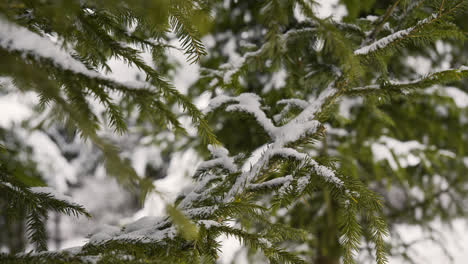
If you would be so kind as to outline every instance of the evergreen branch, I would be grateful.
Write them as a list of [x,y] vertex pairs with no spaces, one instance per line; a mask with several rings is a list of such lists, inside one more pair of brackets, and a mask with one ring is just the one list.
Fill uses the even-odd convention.
[[396,0],[394,4],[389,7],[386,11],[382,19],[381,18],[379,23],[371,33],[368,38],[369,40],[374,39],[381,30],[383,27],[383,26],[390,16],[394,10],[398,5],[400,2],[400,0]]
[[185,54],[189,57],[187,57],[188,62],[192,63],[199,63],[202,56],[207,54],[203,44],[201,40],[197,36],[198,34],[193,27],[190,26],[189,22],[185,20],[182,16],[175,15],[170,18],[170,23],[171,27],[175,33],[181,43],[182,48],[185,50]]
[[[422,6],[425,1],[426,0],[419,0],[415,1],[412,1],[400,16],[397,17],[397,20],[400,21],[404,21],[407,19],[411,18],[410,14],[417,10]],[[401,28],[405,23],[403,22],[397,26],[397,28]]]
[[226,107],[226,111],[236,111],[245,112],[250,114],[254,116],[258,123],[263,127],[270,137],[275,138],[277,131],[277,127],[274,126],[272,121],[268,118],[264,112],[260,107],[260,99],[257,95],[253,94],[242,94],[236,97],[220,96],[212,100],[209,105],[207,109],[205,109],[205,113],[208,113],[224,104],[231,102],[237,102],[237,104],[231,104]]
[[382,85],[374,84],[362,87],[358,87],[352,88],[344,92],[348,95],[365,94],[392,92],[396,92],[396,93],[407,90],[420,89],[426,88],[432,86],[436,84],[441,84],[448,83],[456,81],[460,81],[461,79],[468,78],[468,69],[466,66],[462,66],[457,69],[452,69],[431,73],[421,78],[411,81],[406,82],[402,81],[394,81],[384,82]]
[[[300,134],[291,138],[289,134],[287,140],[278,138],[275,144],[280,144],[266,152],[258,163],[248,172],[243,174],[233,184],[233,188],[227,189],[227,194],[225,195],[223,204],[206,205],[201,207],[193,207],[194,203],[186,203],[186,205],[191,205],[181,211],[188,219],[208,219],[212,218],[219,219],[228,219],[232,217],[246,216],[250,218],[264,221],[261,212],[266,209],[250,203],[241,202],[239,199],[232,200],[234,194],[243,195],[247,189],[243,188],[237,189],[236,185],[248,184],[257,178],[263,166],[267,166],[270,159],[277,156],[289,158],[292,157],[300,160],[306,157],[302,154],[292,149],[279,147],[295,140],[300,137]],[[318,99],[313,102],[303,110],[293,122],[296,124],[312,119],[321,109],[324,103],[329,101],[330,97],[336,96],[335,90],[329,87],[329,89],[321,94]],[[296,261],[301,261],[287,252],[268,246],[269,247],[262,246],[261,248],[265,255],[273,261],[287,261],[288,259]],[[324,176],[324,181],[330,183],[334,182],[326,179],[333,176],[333,171],[312,161],[307,162],[311,165],[312,170],[319,175]],[[169,226],[159,230],[152,234],[150,240],[142,237],[145,241],[160,241],[170,237],[171,232],[176,232]],[[222,158],[224,163],[233,163],[227,156],[227,151],[220,148],[211,148],[214,158]],[[122,233],[114,236],[111,240],[119,240],[124,241],[131,236],[131,233]],[[271,230],[272,233],[267,232],[267,236],[277,240],[285,235],[275,236],[276,231]],[[250,246],[263,244],[258,236],[255,241],[248,242]],[[200,181],[200,188],[195,188],[195,192],[202,189],[208,183],[205,181]],[[145,234],[144,229],[136,233],[138,234]],[[212,225],[210,230],[217,227],[217,225]],[[160,226],[160,224],[154,223],[155,226]],[[299,133],[304,133],[308,131],[305,130]],[[155,227],[150,227],[153,231]],[[243,234],[244,238],[247,234]],[[190,195],[185,196],[190,198]]]
[[[139,27],[149,27],[147,22],[142,18],[134,16],[130,11],[126,12],[122,12],[121,14],[117,15],[101,10],[94,10],[94,14],[87,14],[85,13],[84,17],[87,22],[87,17],[97,22],[93,24],[103,27],[107,31],[112,32],[114,37],[119,40],[123,40],[128,43],[131,43],[135,45],[138,45],[141,49],[146,50],[149,48],[157,49],[163,47],[167,47],[176,48],[170,45],[159,43],[154,43],[156,42],[151,40],[140,36],[137,33],[128,31],[127,27],[132,25],[137,22]],[[157,33],[153,33],[149,35],[152,36],[158,35]]]
[[389,46],[394,45],[403,39],[408,37],[418,32],[425,25],[432,23],[440,17],[436,14],[432,14],[431,16],[423,20],[418,22],[417,25],[403,30],[398,31],[390,35],[380,39],[368,45],[361,47],[353,52],[356,55],[369,55],[374,53]]
[[[102,263],[215,263],[221,244],[216,240],[220,234],[232,235],[243,241],[251,249],[261,249],[271,263],[285,262],[300,263],[305,261],[273,244],[288,240],[305,239],[300,230],[290,229],[281,221],[297,224],[304,219],[292,220],[279,214],[271,219],[270,210],[292,205],[307,193],[314,203],[298,203],[299,214],[312,210],[312,214],[320,216],[310,225],[322,221],[321,210],[325,208],[328,214],[325,247],[332,245],[336,258],[343,257],[344,263],[352,263],[363,236],[374,246],[377,264],[388,262],[384,239],[388,232],[382,213],[381,199],[359,180],[361,171],[366,171],[369,164],[353,171],[345,162],[339,172],[326,156],[329,149],[340,151],[342,140],[330,142],[326,137],[320,146],[310,145],[324,133],[324,122],[340,96],[386,93],[404,94],[408,90],[457,81],[468,76],[467,67],[436,72],[413,81],[369,81],[376,77],[375,69],[369,68],[365,75],[361,63],[367,59],[392,70],[401,64],[387,62],[387,55],[410,41],[424,41],[453,36],[463,38],[456,26],[448,21],[461,5],[459,1],[436,1],[436,13],[412,26],[371,43],[361,42],[361,48],[353,52],[350,40],[363,39],[369,23],[357,23],[364,26],[362,30],[353,24],[339,23],[315,17],[308,1],[297,1],[311,21],[306,27],[279,33],[284,27],[290,26],[294,1],[275,1],[259,4],[266,28],[266,42],[255,51],[246,53],[236,65],[221,65],[220,70],[212,71],[213,77],[223,79],[222,85],[237,84],[238,78],[256,59],[262,64],[279,58],[289,72],[287,89],[274,91],[261,98],[253,94],[241,94],[237,96],[218,96],[211,103],[207,112],[222,106],[228,111],[242,112],[253,116],[270,137],[261,153],[254,151],[246,162],[243,156],[231,157],[226,149],[208,146],[213,158],[202,163],[194,174],[197,182],[190,192],[182,191],[174,206],[168,207],[171,217],[141,219],[113,233],[98,233],[72,257],[65,254],[33,256],[26,261],[54,261],[58,263],[94,261]],[[129,0],[107,0],[106,3],[125,3],[127,12],[120,14],[102,12],[91,4],[88,17],[83,17],[86,30],[66,39],[84,43],[76,56],[70,56],[88,72],[83,72],[43,54],[26,45],[26,49],[11,49],[17,41],[10,36],[1,33],[2,24],[0,19],[0,57],[7,59],[7,64],[14,66],[9,57],[21,58],[37,68],[46,78],[25,76],[25,88],[32,81],[41,80],[47,89],[38,89],[43,104],[53,102],[84,131],[83,135],[93,140],[112,159],[107,165],[111,172],[128,174],[131,182],[139,182],[136,173],[119,158],[117,149],[97,136],[99,121],[89,106],[87,96],[93,96],[105,105],[110,124],[118,132],[123,132],[125,124],[123,114],[107,93],[116,92],[129,97],[140,109],[140,115],[173,125],[178,131],[183,129],[169,103],[177,102],[199,127],[199,134],[213,143],[218,143],[200,111],[157,71],[142,61],[138,50],[121,44],[120,40],[138,45],[144,50],[154,44],[150,39],[163,39],[164,33],[156,34],[157,30],[171,27],[179,39],[190,62],[199,62],[204,48],[189,18],[210,1],[199,0],[191,1],[176,0],[166,5],[154,1],[143,7],[161,7],[161,24],[151,23],[138,19],[136,33],[127,33],[125,28],[136,18]],[[106,59],[113,55],[145,72],[147,76],[146,82],[120,83],[97,74],[93,69],[106,66]],[[318,96],[308,101],[286,99],[276,102],[287,104],[278,115],[273,117],[273,122],[261,99],[268,101],[293,93],[288,88],[292,85],[304,85],[304,78],[307,82],[302,98],[308,98],[325,81],[330,84],[317,92]],[[292,41],[295,36],[310,33],[314,36],[305,43],[310,46],[316,39],[325,40],[323,52],[298,55],[292,51],[298,43]],[[297,59],[313,66],[330,65],[341,69],[324,77],[291,70],[291,62]],[[401,1],[396,0],[383,15],[370,35],[371,40],[377,36]],[[61,32],[46,29],[49,22],[41,22],[39,15],[31,20],[30,32]],[[372,105],[359,113],[375,115],[384,115]],[[39,213],[29,220],[30,225],[38,225],[44,215]],[[31,239],[41,243],[42,231],[38,226]],[[241,228],[228,227],[226,221],[237,220]],[[327,203],[319,208],[311,208],[322,201],[322,193]],[[358,135],[358,145],[363,129],[358,128],[352,136]],[[90,43],[102,43],[103,47],[92,47],[87,50]],[[410,8],[417,8],[424,1],[417,1]],[[86,42],[83,38],[89,33],[92,41]],[[340,234],[338,238],[335,231],[337,221]],[[358,84],[374,83],[363,87],[354,87]],[[72,26],[73,30],[80,30],[79,24]],[[389,76],[399,76],[397,70]],[[451,136],[448,142],[442,144],[453,144]],[[5,35],[9,43],[1,41]],[[339,206],[338,216],[333,212]],[[353,155],[361,154],[352,149]],[[381,79],[387,78],[386,71]],[[291,118],[281,120],[286,115]],[[448,119],[453,120],[451,112]],[[292,106],[298,113],[291,111]]]
[[460,10],[457,9],[463,7],[464,1],[459,1],[453,6],[445,10],[442,12],[434,13],[430,16],[418,22],[416,25],[403,30],[398,31],[392,34],[378,40],[368,45],[359,48],[354,51],[354,55],[366,56],[373,55],[379,52],[386,50],[390,48],[395,47],[401,42],[410,38],[419,38],[424,37],[416,35],[424,29],[433,24],[442,20],[442,18],[449,16],[452,12],[453,13]]
[[263,216],[267,209],[261,206],[246,202],[238,201],[233,201],[233,202],[222,204],[224,205],[220,206],[214,211],[213,216],[219,219],[226,219],[233,218],[241,216],[249,217],[252,219],[259,219],[263,218]]
[[313,7],[303,0],[297,2],[304,12],[312,21],[316,26],[318,35],[324,42],[325,47],[324,51],[335,58],[340,62],[339,65],[346,74],[353,78],[362,74],[362,67],[359,61],[355,57],[351,48],[351,44],[338,28],[350,27],[354,30],[359,27],[351,25],[345,25],[341,23],[330,22],[330,19],[321,19],[316,16],[312,8]]
[[195,179],[201,174],[208,170],[216,167],[220,167],[231,173],[235,173],[238,169],[236,164],[234,163],[234,159],[228,156],[229,153],[228,150],[223,147],[219,146],[208,145],[208,149],[213,157],[213,159],[203,162],[199,165],[194,175]]
[[57,212],[76,216],[83,215],[90,218],[92,216],[80,205],[66,201],[59,196],[55,195],[52,189],[43,187],[29,188],[16,181],[7,180],[12,182],[0,182],[0,188],[2,188],[4,192],[8,192],[12,203],[19,203],[19,206],[24,206],[30,210],[43,209],[48,210],[52,210]]
[[30,212],[28,216],[26,221],[28,237],[35,246],[37,251],[47,251],[47,233],[45,229],[45,222],[47,219],[47,212],[40,208],[36,208],[36,209]]
[[259,48],[253,51],[246,52],[242,57],[233,64],[227,63],[220,65],[219,68],[221,70],[215,70],[206,68],[202,69],[205,73],[204,75],[208,77],[216,77],[222,80],[224,85],[231,85],[235,83],[242,72],[245,71],[252,62],[261,58],[269,54],[271,50],[276,46],[281,47],[280,52],[286,52],[286,43],[296,37],[300,36],[304,36],[304,34],[316,33],[317,31],[316,27],[311,27],[307,26],[307,27],[296,29],[291,29],[282,34],[277,34],[272,40],[265,43]]
[[[82,63],[76,60],[66,52],[56,45],[54,45],[51,41],[13,24],[7,21],[0,20],[0,46],[8,51],[16,51],[32,55],[32,59],[38,61],[47,61],[60,70],[73,75],[91,85],[100,84],[112,90],[123,92],[128,95],[143,94],[151,96],[151,98],[160,98],[159,94],[153,91],[153,87],[149,84],[144,82],[131,82],[121,83],[99,74],[86,68]],[[137,58],[132,58],[132,62],[151,76],[153,82],[163,93],[164,97],[174,97],[177,101],[192,118],[193,122],[198,125],[198,131],[202,138],[212,144],[219,144],[200,111],[183,95],[172,86],[161,78],[157,72]],[[107,110],[114,115],[111,120],[111,124],[115,124],[118,131],[122,131],[126,128],[122,127],[119,111]],[[85,102],[82,96],[72,97],[77,100],[81,99],[80,105],[84,106]],[[169,117],[177,128],[181,129],[174,117]],[[95,119],[89,110],[87,114],[91,119]],[[108,105],[111,109],[113,105]],[[66,91],[74,91],[70,89]]]
[[343,257],[343,262],[346,264],[351,264],[355,263],[354,256],[359,247],[361,235],[361,228],[356,218],[357,210],[356,206],[349,204],[348,207],[339,211],[340,213],[338,218],[340,222],[339,221],[341,235],[340,239],[340,243],[343,247],[345,251]]
[[269,260],[274,263],[305,263],[302,259],[297,256],[272,245],[269,241],[260,236],[246,232],[242,230],[225,226],[216,226],[212,227],[213,231],[217,231],[234,237],[251,248],[256,249],[261,249],[262,251]]
[[387,252],[385,245],[384,237],[389,235],[386,223],[385,223],[384,219],[379,216],[376,216],[372,213],[368,213],[369,222],[371,223],[371,239],[375,244],[375,248],[377,264],[383,264],[388,263]]
[[7,175],[2,173],[0,183],[0,192],[12,208],[24,208],[28,214],[26,222],[28,237],[32,243],[36,246],[36,251],[43,251],[47,250],[47,233],[45,229],[45,222],[47,219],[47,211],[50,210],[68,215],[72,215],[76,216],[83,215],[90,217],[90,214],[81,206],[64,200],[52,194],[53,190],[49,188],[40,187],[30,188],[26,187],[20,182]]

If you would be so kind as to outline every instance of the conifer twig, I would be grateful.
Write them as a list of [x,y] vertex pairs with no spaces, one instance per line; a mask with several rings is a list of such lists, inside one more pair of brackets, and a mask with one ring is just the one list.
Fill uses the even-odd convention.
[[401,0],[396,0],[394,4],[387,9],[384,16],[379,23],[371,33],[369,36],[369,38],[367,38],[365,42],[372,41],[370,40],[374,39],[383,27],[385,23],[390,16]]

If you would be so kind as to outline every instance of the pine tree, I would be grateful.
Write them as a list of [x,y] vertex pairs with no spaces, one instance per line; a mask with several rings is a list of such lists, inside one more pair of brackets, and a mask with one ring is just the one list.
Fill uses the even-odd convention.
[[[178,133],[184,132],[172,105],[179,104],[198,128],[200,149],[207,143],[210,157],[196,169],[193,189],[182,192],[173,205],[167,205],[167,217],[146,217],[120,228],[112,228],[93,235],[84,247],[57,252],[46,252],[44,221],[49,210],[76,215],[89,215],[84,208],[62,197],[47,187],[37,187],[37,171],[23,159],[16,147],[4,145],[1,162],[2,214],[11,219],[18,215],[26,221],[28,234],[38,253],[0,256],[4,263],[90,263],[214,263],[218,257],[220,244],[217,239],[221,234],[236,237],[253,253],[260,251],[269,263],[353,263],[362,246],[368,248],[375,263],[385,263],[396,245],[387,239],[396,223],[403,222],[424,226],[437,217],[447,221],[464,214],[464,171],[466,113],[436,90],[447,84],[466,90],[467,67],[462,65],[466,50],[461,42],[466,35],[456,16],[465,11],[467,1],[394,1],[381,13],[381,3],[344,1],[349,12],[342,23],[317,17],[310,1],[277,0],[228,2],[232,14],[222,4],[215,1],[11,1],[0,3],[0,50],[3,61],[0,73],[11,78],[17,90],[37,92],[42,110],[52,109],[53,119],[64,120],[69,127],[101,149],[107,164],[107,171],[129,187],[142,189],[143,194],[150,190],[152,182],[138,177],[112,144],[99,134],[100,126],[108,126],[118,133],[125,133],[130,116],[138,109],[139,118],[155,125],[168,124]],[[214,96],[203,113],[167,81],[164,50],[170,49],[168,31],[172,31],[179,40],[189,62],[203,65],[203,76],[190,91],[190,96],[208,91]],[[409,54],[430,54],[434,41],[448,38],[461,55],[451,68],[416,78],[401,59]],[[107,65],[108,58],[119,58],[147,74],[144,82],[120,83],[100,73],[111,68]],[[240,55],[237,60],[225,64],[226,58],[216,49],[229,45],[226,30],[233,36],[247,32],[248,38],[233,38]],[[94,113],[89,101],[93,97],[107,109],[102,119]],[[344,102],[364,100],[354,104],[348,118],[341,116],[338,110]],[[199,39],[205,34],[211,34],[217,42],[207,50]],[[389,156],[379,160],[372,148],[387,145]],[[152,52],[155,68],[143,62],[141,51]],[[413,147],[405,153],[399,153],[393,146],[411,141]],[[392,201],[392,192],[404,193],[409,198],[401,203]],[[438,114],[436,105],[444,104],[449,109],[446,115]],[[414,199],[414,188],[425,193],[421,200]],[[294,248],[304,243],[309,249],[304,252],[295,252]],[[419,159],[416,163],[409,162],[408,156]],[[367,15],[380,13],[379,18],[373,19]],[[302,15],[301,21],[293,14],[299,11]]]

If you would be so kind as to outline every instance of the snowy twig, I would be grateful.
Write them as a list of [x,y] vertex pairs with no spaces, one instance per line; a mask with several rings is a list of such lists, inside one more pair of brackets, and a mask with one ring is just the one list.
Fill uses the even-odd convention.
[[354,51],[354,55],[367,55],[376,51],[383,49],[391,44],[408,36],[413,33],[418,31],[421,27],[432,22],[438,18],[438,15],[435,13],[421,21],[419,21],[416,25],[406,29],[398,31],[392,34],[378,40],[368,45],[362,47]]
[[356,93],[362,93],[380,91],[387,91],[408,89],[415,88],[424,88],[429,87],[436,83],[445,82],[456,81],[462,78],[468,76],[468,66],[460,66],[459,68],[443,70],[431,73],[426,76],[410,81],[398,81],[392,80],[385,83],[381,85],[377,84],[373,84],[361,87],[356,87],[348,90],[345,92],[349,94]]

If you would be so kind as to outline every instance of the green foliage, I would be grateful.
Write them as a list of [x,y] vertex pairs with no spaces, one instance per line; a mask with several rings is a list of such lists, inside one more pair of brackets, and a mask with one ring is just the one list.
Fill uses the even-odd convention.
[[[206,4],[195,1],[154,2],[150,4],[145,1],[128,3],[109,1],[109,3],[89,1],[81,3],[62,1],[5,1],[0,4],[0,12],[9,22],[23,26],[32,32],[27,33],[45,38],[53,49],[59,47],[45,37],[51,35],[57,36],[57,43],[77,61],[68,63],[86,66],[87,71],[77,71],[54,59],[30,50],[23,50],[12,47],[2,46],[0,52],[3,61],[0,67],[0,75],[11,77],[19,89],[26,91],[31,90],[37,92],[41,99],[41,105],[54,107],[59,118],[79,130],[83,138],[92,140],[107,156],[112,165],[107,168],[123,168],[111,170],[118,178],[129,177],[126,181],[137,185],[138,179],[134,177],[135,171],[118,158],[118,151],[97,135],[102,126],[109,126],[117,133],[126,133],[129,113],[122,111],[119,101],[123,98],[138,108],[142,119],[154,122],[155,126],[172,126],[176,131],[185,132],[167,102],[175,101],[192,119],[199,129],[200,136],[209,143],[217,143],[201,112],[184,96],[165,80],[165,72],[154,69],[142,59],[142,51],[148,51],[155,54],[171,47],[165,44],[169,30],[174,30],[187,54],[190,61],[198,61],[205,53],[203,45],[197,37],[198,27],[205,27],[199,23],[191,23],[194,16],[206,16]],[[111,71],[107,63],[110,58],[116,58],[136,67],[146,74],[146,81],[136,85],[117,82],[99,74],[97,70]],[[106,111],[104,118],[108,124],[102,123],[92,109],[89,102],[93,97],[105,107]],[[157,10],[162,16],[156,20],[145,8]],[[136,26],[132,32],[127,28]]]
[[[371,255],[377,264],[386,264],[395,244],[385,238],[393,235],[395,225],[402,222],[424,226],[434,219],[450,220],[467,213],[464,203],[466,197],[463,156],[467,156],[465,111],[456,107],[453,101],[432,91],[445,84],[455,85],[466,91],[467,67],[457,60],[454,69],[440,70],[418,78],[408,68],[404,59],[410,54],[433,57],[433,42],[448,39],[463,51],[462,41],[466,35],[455,21],[465,10],[467,1],[420,1],[414,4],[399,0],[384,4],[373,1],[342,1],[348,8],[346,23],[316,17],[311,1],[272,1],[228,3],[254,17],[249,20],[239,16],[245,13],[227,11],[217,1],[80,1],[12,1],[0,4],[0,12],[10,21],[39,34],[56,36],[63,47],[71,47],[73,58],[85,65],[88,71],[78,72],[60,66],[53,58],[0,46],[0,54],[6,63],[0,66],[0,74],[11,77],[20,90],[38,92],[43,107],[54,106],[58,117],[77,129],[104,152],[108,171],[122,183],[134,187],[143,182],[142,196],[152,188],[147,179],[140,179],[126,161],[120,158],[118,150],[98,133],[103,123],[90,107],[89,98],[93,97],[106,108],[105,120],[115,133],[127,133],[127,120],[135,107],[140,119],[154,126],[171,125],[180,136],[185,132],[173,108],[178,104],[197,126],[200,138],[188,143],[209,144],[211,158],[201,164],[194,175],[194,187],[181,193],[174,204],[166,206],[168,217],[139,220],[100,240],[98,234],[75,252],[66,252],[0,256],[4,263],[81,263],[89,261],[100,263],[216,263],[220,249],[219,237],[223,235],[235,237],[253,254],[261,253],[264,260],[270,263],[354,263],[364,247],[371,248]],[[11,170],[2,159],[0,188],[2,198],[27,212],[26,222],[30,239],[38,250],[44,250],[46,238],[44,223],[49,210],[72,215],[87,214],[83,207],[54,198],[48,194],[32,192],[25,183],[29,177],[26,165],[19,171]],[[174,32],[190,63],[202,63],[204,76],[191,88],[187,97],[166,80],[171,67],[165,64],[169,29]],[[144,72],[145,82],[131,86],[97,74],[97,70],[111,70],[107,63],[110,58],[120,59]],[[424,142],[409,153],[420,160],[417,165],[410,164],[388,143]],[[191,102],[192,96],[209,90],[214,97],[206,112],[208,118]],[[237,51],[242,54],[236,63],[228,64],[220,51],[229,44],[224,36],[232,36]],[[350,120],[336,112],[341,101],[362,98],[362,102],[350,107]],[[384,160],[373,156],[375,144],[386,144],[389,154]],[[205,49],[201,40],[204,34],[212,34],[216,40],[212,50]],[[391,192],[395,188],[407,197],[404,204],[394,204]],[[244,31],[254,33],[241,50],[238,35]],[[151,51],[156,68],[142,59],[142,51]],[[286,75],[280,87],[272,88],[272,83],[280,71]],[[415,199],[414,188],[425,192],[422,200]],[[306,252],[293,252],[297,245],[307,245]],[[444,106],[448,113],[438,115],[436,106]],[[453,205],[444,205],[442,195],[448,195]],[[298,21],[294,14],[298,10],[306,17]],[[376,20],[366,19],[367,14],[380,15]],[[219,138],[235,157],[217,141],[215,134]],[[454,136],[454,131],[464,133],[464,138]],[[442,190],[435,179],[447,185]],[[415,216],[415,210],[421,210],[421,216]]]
[[26,222],[28,237],[35,246],[37,251],[43,251],[47,250],[47,234],[45,228],[45,223],[48,211],[53,211],[64,214],[77,216],[82,215],[90,217],[89,213],[81,206],[64,200],[59,199],[46,192],[34,192],[17,179],[10,176],[10,172],[2,163],[0,169],[0,187],[2,202],[6,202],[6,208],[2,208],[2,212],[8,218],[14,218],[17,213],[24,210],[27,214]]
[[185,239],[190,241],[192,240],[196,240],[198,237],[198,233],[197,226],[190,221],[187,217],[174,207],[169,205],[170,206],[167,206],[166,210],[168,214],[171,218],[173,223],[177,226],[178,230],[178,232],[182,234],[184,238]]

